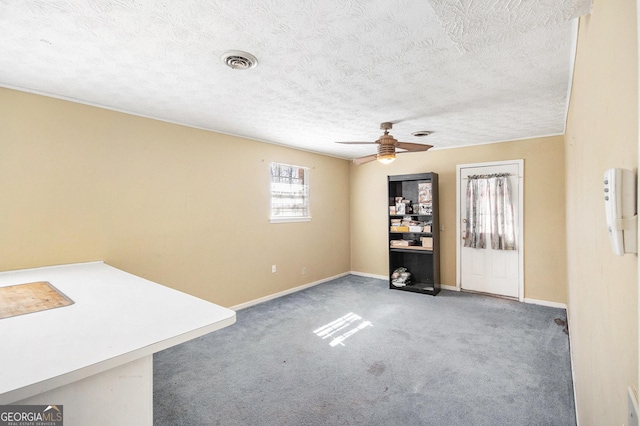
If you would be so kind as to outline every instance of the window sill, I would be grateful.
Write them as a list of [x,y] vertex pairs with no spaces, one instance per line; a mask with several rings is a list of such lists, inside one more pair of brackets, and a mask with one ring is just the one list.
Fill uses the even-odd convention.
[[308,217],[280,217],[270,218],[270,223],[282,223],[301,222],[306,222],[311,221],[311,216],[306,216]]

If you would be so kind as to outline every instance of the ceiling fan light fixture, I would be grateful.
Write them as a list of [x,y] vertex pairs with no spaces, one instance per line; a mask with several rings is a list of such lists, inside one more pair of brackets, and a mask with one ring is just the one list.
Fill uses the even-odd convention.
[[380,154],[376,156],[377,161],[381,163],[386,165],[391,163],[395,160],[396,156],[394,152],[389,154]]
[[395,146],[396,140],[392,136],[387,134],[385,128],[385,134],[377,141],[378,145],[376,160],[383,164],[388,164],[394,161],[396,157]]

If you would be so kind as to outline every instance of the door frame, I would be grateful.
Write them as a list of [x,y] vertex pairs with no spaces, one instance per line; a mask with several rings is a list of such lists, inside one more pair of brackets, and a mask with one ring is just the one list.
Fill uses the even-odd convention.
[[461,291],[461,251],[463,244],[462,238],[461,215],[460,209],[461,205],[461,171],[464,168],[479,167],[489,167],[500,166],[510,164],[517,164],[519,172],[518,181],[518,233],[517,237],[518,259],[518,301],[524,302],[524,159],[509,160],[477,163],[460,164],[456,165],[456,291]]

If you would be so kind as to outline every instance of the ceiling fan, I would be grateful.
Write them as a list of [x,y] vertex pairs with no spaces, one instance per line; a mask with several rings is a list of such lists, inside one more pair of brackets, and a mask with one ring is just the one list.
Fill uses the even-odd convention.
[[[343,144],[378,144],[378,153],[354,159],[353,164],[358,165],[375,160],[387,165],[396,159],[396,154],[414,152],[426,151],[432,147],[432,145],[404,142],[400,142],[388,133],[394,124],[390,122],[384,122],[379,126],[385,132],[379,139],[374,142],[336,142]],[[419,132],[421,136],[426,136],[431,132]],[[404,150],[396,152],[396,148]]]

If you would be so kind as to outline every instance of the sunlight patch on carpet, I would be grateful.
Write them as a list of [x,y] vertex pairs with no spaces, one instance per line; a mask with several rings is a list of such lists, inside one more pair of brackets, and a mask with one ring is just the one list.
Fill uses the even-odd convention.
[[339,345],[345,346],[343,342],[348,338],[360,331],[372,325],[371,321],[365,321],[358,315],[351,312],[333,321],[314,330],[314,335],[315,334],[323,339],[331,338],[330,345],[331,347]]

